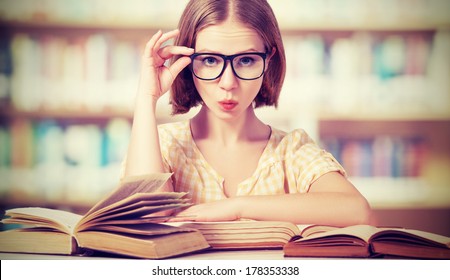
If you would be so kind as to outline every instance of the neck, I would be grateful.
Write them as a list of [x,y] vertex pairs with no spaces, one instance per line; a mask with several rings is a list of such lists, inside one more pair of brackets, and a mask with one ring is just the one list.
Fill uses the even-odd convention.
[[220,119],[211,115],[207,107],[205,105],[196,116],[191,121],[191,128],[194,139],[199,141],[208,139],[225,146],[234,144],[243,141],[256,141],[266,139],[268,134],[270,135],[270,128],[258,119],[254,112],[254,109],[250,106],[245,113],[238,118],[228,119]]

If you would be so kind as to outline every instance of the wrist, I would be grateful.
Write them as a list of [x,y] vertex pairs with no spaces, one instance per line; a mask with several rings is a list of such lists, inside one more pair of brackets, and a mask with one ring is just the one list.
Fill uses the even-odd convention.
[[159,98],[153,95],[144,93],[139,93],[136,95],[135,102],[135,109],[137,109],[139,107],[145,107],[146,110],[151,109],[154,111],[156,110],[157,103]]
[[234,197],[234,207],[237,221],[238,220],[242,218],[246,218],[248,217],[245,217],[245,213],[244,209],[246,204],[245,201],[245,197],[237,196],[239,197]]

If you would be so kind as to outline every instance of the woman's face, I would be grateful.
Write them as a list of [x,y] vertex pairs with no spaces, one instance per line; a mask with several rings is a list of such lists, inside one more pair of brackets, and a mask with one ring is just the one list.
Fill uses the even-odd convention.
[[[222,119],[233,119],[243,114],[252,104],[262,85],[263,76],[253,80],[243,80],[236,77],[228,60],[225,70],[222,75],[218,78],[214,80],[203,80],[193,77],[195,85],[204,103],[215,116]],[[221,24],[207,27],[199,32],[196,39],[195,53],[210,53],[226,55],[231,55],[254,52],[264,53],[265,50],[263,41],[256,31],[238,22],[232,20],[228,20]],[[204,59],[206,64],[211,65],[215,63],[215,59]],[[251,62],[245,57],[240,61],[244,65]],[[266,59],[266,65],[268,64]]]

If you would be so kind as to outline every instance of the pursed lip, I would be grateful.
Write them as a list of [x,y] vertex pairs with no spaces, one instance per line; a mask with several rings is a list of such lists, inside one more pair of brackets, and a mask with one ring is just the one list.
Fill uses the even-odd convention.
[[228,111],[234,109],[238,104],[238,102],[231,100],[225,100],[218,102],[219,104],[222,108],[223,109]]

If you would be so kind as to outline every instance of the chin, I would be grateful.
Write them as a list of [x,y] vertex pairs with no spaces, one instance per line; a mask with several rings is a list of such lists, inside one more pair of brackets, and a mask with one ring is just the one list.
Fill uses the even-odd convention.
[[235,110],[229,111],[224,111],[220,109],[214,110],[213,112],[213,116],[219,119],[228,121],[236,119],[243,115],[243,112],[239,111],[236,107]]

